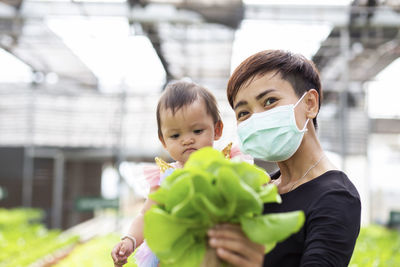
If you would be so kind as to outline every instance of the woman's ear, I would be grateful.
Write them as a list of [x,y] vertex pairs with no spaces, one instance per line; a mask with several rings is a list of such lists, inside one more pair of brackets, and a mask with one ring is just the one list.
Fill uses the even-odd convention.
[[214,128],[214,140],[219,140],[222,135],[223,129],[223,122],[220,120],[216,122]]
[[314,119],[317,115],[319,111],[319,96],[318,92],[314,89],[310,89],[305,97],[306,108],[306,112],[307,118],[312,119]]

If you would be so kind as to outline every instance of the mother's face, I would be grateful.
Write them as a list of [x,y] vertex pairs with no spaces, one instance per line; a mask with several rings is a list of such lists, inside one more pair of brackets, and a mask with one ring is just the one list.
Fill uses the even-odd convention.
[[[299,99],[292,86],[289,82],[280,77],[282,76],[274,71],[272,71],[265,74],[254,77],[252,81],[245,84],[238,92],[233,102],[233,105],[236,116],[237,122],[239,124],[249,118],[253,113],[257,113],[272,109],[278,106],[293,104],[295,104]],[[299,128],[303,127],[306,119],[304,115],[304,109],[302,112],[300,102],[298,107],[296,107],[295,112],[296,120]]]

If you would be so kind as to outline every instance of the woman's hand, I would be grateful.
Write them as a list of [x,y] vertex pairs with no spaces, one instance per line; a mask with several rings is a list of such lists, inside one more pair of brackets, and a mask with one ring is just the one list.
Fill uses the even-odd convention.
[[264,246],[253,242],[247,238],[241,229],[240,226],[231,224],[221,224],[223,225],[218,225],[208,231],[209,243],[210,247],[215,248],[219,257],[223,260],[237,267],[258,267],[262,266],[264,258],[264,253],[265,249]]

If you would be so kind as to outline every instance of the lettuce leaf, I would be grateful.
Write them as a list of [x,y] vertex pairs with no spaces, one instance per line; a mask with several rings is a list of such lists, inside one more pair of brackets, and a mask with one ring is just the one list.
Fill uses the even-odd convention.
[[148,196],[158,203],[145,213],[144,235],[150,248],[160,260],[162,266],[198,266],[202,263],[207,247],[207,230],[219,223],[239,223],[243,231],[251,240],[266,246],[266,252],[271,250],[275,245],[300,229],[304,223],[304,215],[302,211],[297,211],[284,213],[262,214],[264,203],[280,203],[281,199],[275,185],[269,184],[270,178],[263,170],[253,165],[243,162],[233,162],[224,158],[221,152],[210,148],[203,148],[191,155],[183,169],[176,170],[169,176],[165,178],[158,190]]

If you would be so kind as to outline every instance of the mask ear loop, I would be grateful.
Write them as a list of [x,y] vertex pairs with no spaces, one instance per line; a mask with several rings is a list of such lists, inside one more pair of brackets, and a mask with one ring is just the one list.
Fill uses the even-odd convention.
[[[306,91],[297,102],[293,107],[293,112],[294,110],[294,109],[301,101],[308,92],[309,91]],[[304,126],[302,130],[299,131],[304,132],[308,130],[306,128],[309,121],[309,118],[307,118],[307,119]]]
[[298,105],[307,93],[309,91],[305,92],[304,93],[301,97],[296,103],[294,106],[294,108]]
[[309,121],[309,119],[308,117],[303,128],[301,131],[304,132],[308,130],[306,128]]

